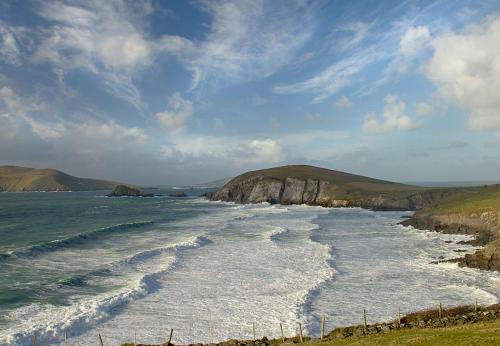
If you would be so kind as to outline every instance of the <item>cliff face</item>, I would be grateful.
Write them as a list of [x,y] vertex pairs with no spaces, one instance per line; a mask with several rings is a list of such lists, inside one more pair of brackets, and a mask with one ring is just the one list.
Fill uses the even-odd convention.
[[380,210],[414,210],[430,204],[453,193],[453,190],[429,190],[417,187],[394,183],[308,166],[286,166],[272,169],[252,172],[247,173],[233,179],[208,197],[213,200],[232,201],[238,203],[259,203],[264,202],[286,204],[303,204],[330,207],[361,207]]
[[438,212],[433,213],[429,211],[423,210],[414,214],[411,218],[400,223],[407,226],[412,226],[418,229],[429,230],[452,234],[467,234],[475,236],[474,240],[470,242],[473,245],[486,247],[477,251],[473,254],[467,254],[462,258],[457,259],[458,265],[487,270],[493,270],[500,271],[500,212],[492,211],[485,211],[479,214],[466,212],[441,214]]

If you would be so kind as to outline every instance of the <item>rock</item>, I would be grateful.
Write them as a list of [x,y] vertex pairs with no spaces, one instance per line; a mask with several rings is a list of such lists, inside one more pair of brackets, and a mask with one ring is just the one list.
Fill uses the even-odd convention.
[[300,204],[317,205],[327,207],[360,207],[381,210],[414,210],[430,203],[446,194],[414,186],[399,184],[311,166],[298,165],[278,167],[245,173],[232,179],[216,191],[206,196],[212,200],[231,201],[237,203],[260,203],[265,202],[287,204]]
[[179,197],[177,198],[187,197],[187,194],[186,194],[182,191],[178,192],[174,193],[168,195],[171,197]]
[[115,185],[111,193],[106,196],[109,197],[121,197],[125,196],[132,197],[154,197],[154,195],[150,193],[146,193],[134,188],[124,185]]

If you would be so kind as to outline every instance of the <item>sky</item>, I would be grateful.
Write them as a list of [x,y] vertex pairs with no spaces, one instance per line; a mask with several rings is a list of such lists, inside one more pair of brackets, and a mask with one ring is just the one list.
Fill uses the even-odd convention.
[[98,1],[19,1],[1,0],[0,5],[0,164],[56,168],[77,176],[102,178],[139,184],[193,184],[234,176],[249,170],[289,164],[307,164],[395,181],[500,181],[500,0],[464,1],[310,1],[304,0],[194,1]]

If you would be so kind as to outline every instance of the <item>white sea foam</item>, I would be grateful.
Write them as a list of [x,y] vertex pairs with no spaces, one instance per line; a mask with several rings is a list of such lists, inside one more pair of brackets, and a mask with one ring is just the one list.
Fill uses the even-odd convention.
[[[124,239],[116,237],[89,252],[104,258],[103,262],[110,275],[92,277],[88,283],[107,287],[111,291],[90,297],[75,296],[69,307],[33,305],[15,310],[8,316],[11,322],[0,338],[4,342],[29,341],[33,331],[38,334],[42,343],[61,342],[57,337],[66,329],[70,330],[71,344],[86,345],[95,342],[97,333],[103,334],[106,344],[116,344],[131,341],[135,330],[141,343],[164,343],[167,329],[174,328],[174,343],[208,342],[234,338],[252,338],[252,323],[256,322],[258,336],[279,337],[279,323],[283,323],[286,335],[295,335],[297,321],[302,322],[308,334],[317,335],[321,316],[326,316],[328,325],[333,321],[336,326],[359,323],[363,308],[367,309],[370,322],[393,318],[398,305],[403,312],[431,306],[440,302],[446,305],[472,302],[476,296],[482,305],[495,302],[500,294],[500,275],[457,266],[453,263],[431,264],[441,257],[462,256],[456,250],[472,251],[474,247],[455,243],[468,237],[416,230],[396,225],[405,213],[368,211],[357,208],[330,209],[310,206],[248,205],[194,199],[180,202],[203,210],[201,215],[167,223],[142,234],[130,233]],[[79,263],[72,259],[79,256],[78,261],[92,261],[69,249],[56,254],[67,258],[68,265]],[[55,254],[48,253],[38,259],[40,265],[49,266]]]
[[[50,305],[33,304],[13,311],[7,316],[8,320],[16,321],[15,325],[0,333],[0,341],[9,344],[28,344],[33,335],[37,335],[46,343],[59,343],[64,332],[70,330],[70,334],[78,334],[94,327],[112,317],[116,310],[126,304],[142,298],[158,289],[157,280],[171,270],[176,263],[180,251],[188,249],[198,248],[209,243],[208,239],[202,236],[188,238],[182,242],[139,252],[115,263],[107,265],[108,269],[115,272],[124,267],[130,269],[129,265],[133,265],[135,269],[131,275],[127,276],[128,283],[125,287],[90,298],[78,299],[69,307],[57,307]],[[161,262],[154,266],[149,266],[147,271],[136,266],[140,263],[162,255]],[[107,278],[115,284],[123,284],[123,280]],[[101,284],[106,278],[100,278]]]

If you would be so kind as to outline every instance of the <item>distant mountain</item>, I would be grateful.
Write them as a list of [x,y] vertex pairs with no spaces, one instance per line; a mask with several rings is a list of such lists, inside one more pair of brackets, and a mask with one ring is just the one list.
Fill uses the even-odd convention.
[[264,202],[286,204],[301,204],[316,205],[328,207],[361,207],[382,210],[415,210],[449,195],[457,193],[457,189],[432,189],[386,181],[307,165],[291,165],[248,172],[234,178],[209,196],[213,200],[233,201],[239,203],[259,203]]
[[54,169],[38,169],[15,166],[0,166],[0,191],[18,192],[41,191],[77,191],[100,190],[111,189],[118,183],[102,180],[81,178],[75,177]]

